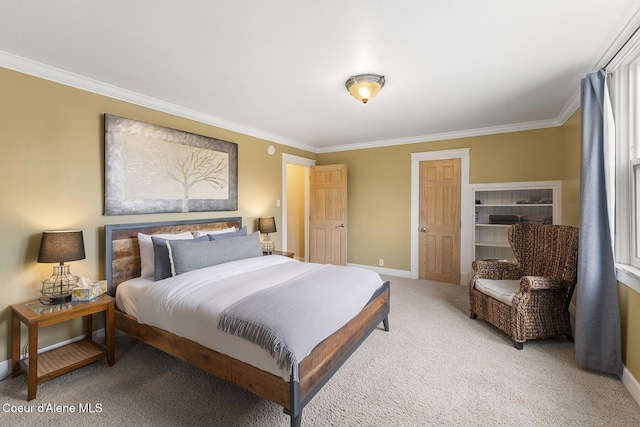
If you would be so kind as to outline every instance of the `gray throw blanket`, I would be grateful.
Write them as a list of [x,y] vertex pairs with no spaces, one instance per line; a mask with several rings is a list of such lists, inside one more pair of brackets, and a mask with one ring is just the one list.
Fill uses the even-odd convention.
[[303,359],[322,341],[343,326],[363,309],[376,291],[383,283],[378,274],[361,268],[323,265],[317,268],[274,287],[253,294],[237,302],[226,309],[221,318],[218,326],[219,330],[239,336],[264,348],[276,359],[279,367],[292,371],[294,381],[299,381],[298,362]]

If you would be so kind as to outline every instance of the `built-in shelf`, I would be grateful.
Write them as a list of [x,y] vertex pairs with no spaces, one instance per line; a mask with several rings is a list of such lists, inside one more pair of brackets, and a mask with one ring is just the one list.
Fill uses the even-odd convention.
[[494,242],[490,243],[476,242],[476,246],[496,247],[503,247],[510,248],[510,247],[509,243],[496,243]]
[[508,221],[513,220],[539,221],[546,218],[550,223],[559,224],[561,219],[561,181],[538,181],[536,182],[521,182],[478,184],[472,186],[472,190],[475,213],[475,220],[473,237],[474,259],[478,260],[491,259],[501,259],[514,260],[515,258],[508,242],[507,231],[512,223],[494,223],[501,218]]

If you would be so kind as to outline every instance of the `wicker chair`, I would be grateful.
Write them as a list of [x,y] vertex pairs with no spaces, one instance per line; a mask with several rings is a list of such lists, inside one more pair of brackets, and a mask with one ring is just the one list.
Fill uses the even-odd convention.
[[569,341],[573,341],[568,309],[576,282],[578,247],[578,229],[574,227],[555,225],[544,225],[525,223],[516,223],[508,229],[508,238],[518,263],[487,261],[473,261],[474,275],[469,284],[470,300],[470,317],[474,319],[479,316],[509,335],[513,341],[516,348],[521,350],[525,341],[533,339],[555,337],[564,334]]

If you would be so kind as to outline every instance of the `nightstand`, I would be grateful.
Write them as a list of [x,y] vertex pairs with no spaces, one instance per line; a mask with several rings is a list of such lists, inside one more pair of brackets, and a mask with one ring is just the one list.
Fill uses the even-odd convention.
[[288,252],[273,250],[270,254],[268,253],[264,253],[263,251],[263,256],[272,255],[278,255],[285,256],[290,258],[294,258],[294,253],[292,252]]
[[[12,373],[15,378],[23,369],[28,375],[28,401],[36,397],[37,385],[42,382],[99,360],[106,356],[109,367],[115,364],[115,331],[114,327],[115,313],[115,299],[103,294],[89,301],[71,302],[55,305],[44,305],[37,300],[11,305],[12,313],[12,338],[11,351],[13,368]],[[42,327],[74,319],[79,317],[83,318],[84,339],[38,354],[38,330]],[[105,347],[92,340],[92,314],[105,312]],[[28,326],[28,357],[20,360],[21,322]]]

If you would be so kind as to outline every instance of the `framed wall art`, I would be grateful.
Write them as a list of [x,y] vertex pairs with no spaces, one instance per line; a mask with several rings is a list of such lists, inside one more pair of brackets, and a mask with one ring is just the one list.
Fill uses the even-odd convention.
[[238,149],[237,144],[191,133],[112,115],[105,113],[105,215],[119,215],[179,212],[230,211],[237,210],[237,175]]

